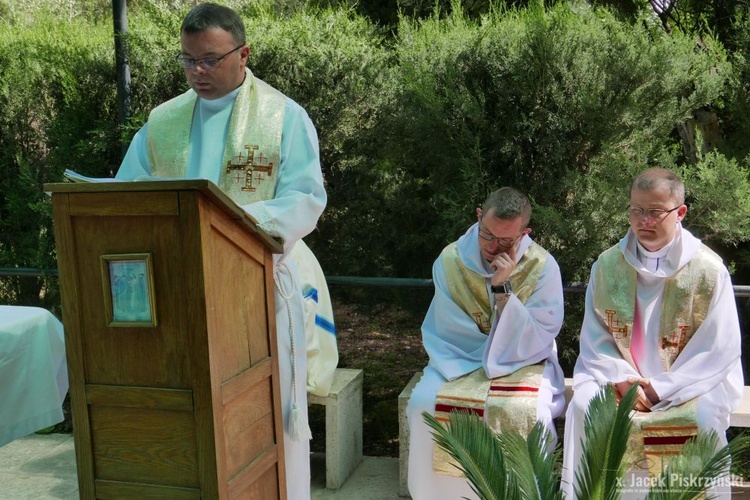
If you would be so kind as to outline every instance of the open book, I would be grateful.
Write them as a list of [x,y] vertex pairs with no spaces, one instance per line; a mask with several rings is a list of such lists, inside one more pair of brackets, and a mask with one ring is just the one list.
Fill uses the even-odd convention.
[[[111,178],[97,178],[85,176],[67,168],[64,173],[64,177],[72,182],[81,183],[96,183],[119,182],[129,182],[121,179]],[[145,175],[144,175],[133,179],[133,181],[157,181],[161,179]]]
[[64,173],[64,177],[69,180],[73,182],[97,183],[106,182],[121,182],[120,180],[113,178],[96,178],[84,176],[70,169],[66,169]]

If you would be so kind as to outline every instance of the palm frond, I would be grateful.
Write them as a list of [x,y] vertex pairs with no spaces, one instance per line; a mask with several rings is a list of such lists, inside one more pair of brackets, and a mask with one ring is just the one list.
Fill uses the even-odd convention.
[[651,500],[689,500],[701,497],[706,488],[716,483],[718,479],[729,473],[732,462],[742,462],[750,449],[750,438],[746,435],[737,436],[727,445],[717,451],[719,439],[714,430],[709,432],[700,432],[696,438],[688,442],[682,447],[681,452],[670,460],[666,468],[655,482],[646,499]]
[[433,438],[437,446],[446,451],[457,463],[460,470],[466,477],[475,493],[483,500],[521,499],[519,490],[515,485],[515,481],[508,475],[505,462],[500,444],[495,435],[480,418],[465,412],[452,411],[448,423],[445,427],[433,416],[426,412],[422,413],[424,421],[433,429]]
[[627,466],[623,459],[625,455],[632,425],[630,414],[637,396],[637,386],[632,387],[617,405],[614,386],[606,386],[590,402],[584,422],[584,440],[582,444],[582,458],[576,469],[576,482],[575,495],[578,500],[606,500],[620,498],[619,488]]
[[505,458],[508,473],[514,478],[521,497],[528,500],[535,500],[540,498],[540,496],[533,467],[527,451],[527,444],[523,437],[516,432],[504,431],[497,435],[499,441]]
[[527,438],[528,454],[532,461],[532,465],[536,475],[539,486],[540,495],[542,499],[557,500],[562,499],[563,495],[560,489],[560,476],[561,448],[552,446],[553,439],[551,434],[540,421],[534,427]]
[[[495,435],[482,419],[464,412],[452,412],[446,427],[426,412],[422,414],[425,421],[433,430],[434,441],[456,461],[476,494],[483,500],[504,499],[512,500],[520,499],[560,500],[558,464],[560,449],[551,450],[551,436],[540,422],[536,424],[526,439],[516,432],[509,431]],[[637,395],[637,387],[632,387],[618,405],[613,386],[602,389],[589,405],[584,424],[585,437],[581,462],[576,471],[575,499],[614,500],[620,497],[620,489],[627,465],[624,460],[632,425],[631,414]],[[704,494],[704,489],[729,472],[730,466],[745,465],[750,459],[750,436],[746,434],[735,437],[728,445],[717,451],[718,436],[712,433],[702,433],[684,445],[680,454],[670,460],[660,477],[652,481],[653,486],[647,498],[651,500],[691,500]]]
[[559,489],[559,474],[556,466],[559,462],[559,450],[549,450],[552,439],[549,433],[541,422],[537,422],[525,440],[518,432],[508,431],[503,431],[498,436],[505,458],[509,472],[516,478],[517,485],[524,499],[534,499],[553,500],[562,498],[562,493]]

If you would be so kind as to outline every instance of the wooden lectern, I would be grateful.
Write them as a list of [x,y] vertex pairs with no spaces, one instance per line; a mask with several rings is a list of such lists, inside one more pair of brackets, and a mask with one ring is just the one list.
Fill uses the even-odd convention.
[[80,498],[259,499],[286,498],[282,424],[274,306],[272,254],[282,252],[281,244],[256,227],[251,218],[209,180],[48,184],[45,188],[52,197],[66,343]]

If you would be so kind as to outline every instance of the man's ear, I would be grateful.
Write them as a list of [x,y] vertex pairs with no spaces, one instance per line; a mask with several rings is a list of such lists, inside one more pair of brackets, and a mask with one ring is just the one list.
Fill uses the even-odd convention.
[[243,64],[245,66],[249,58],[251,51],[249,46],[245,45],[244,47],[240,49],[240,53],[241,61],[244,61]]
[[677,213],[677,221],[679,222],[684,219],[685,216],[688,210],[687,206],[683,204],[678,208]]
[[476,210],[478,221],[480,221],[481,220],[483,213],[481,208],[479,207],[478,206]]

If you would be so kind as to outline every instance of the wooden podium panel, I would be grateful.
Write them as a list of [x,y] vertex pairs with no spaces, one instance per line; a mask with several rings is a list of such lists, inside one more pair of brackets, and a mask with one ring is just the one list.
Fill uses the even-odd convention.
[[286,498],[279,377],[276,348],[272,253],[281,251],[281,245],[257,228],[249,217],[208,180],[183,181],[125,182],[46,185],[52,198],[68,362],[77,465],[81,498],[168,498],[181,499]]

